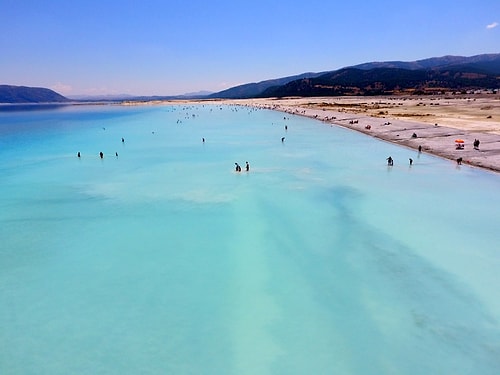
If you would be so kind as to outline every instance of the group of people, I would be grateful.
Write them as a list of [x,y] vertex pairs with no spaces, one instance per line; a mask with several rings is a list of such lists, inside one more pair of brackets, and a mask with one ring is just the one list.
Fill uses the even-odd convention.
[[[242,170],[241,166],[237,163],[235,163],[235,171],[237,172],[241,172]],[[248,172],[250,168],[250,166],[248,162],[249,161],[246,161],[245,170]]]
[[[386,159],[387,161],[388,166],[392,166],[394,165],[394,161],[392,157],[390,156]],[[411,166],[413,163],[413,159],[411,158],[409,158],[409,165]]]
[[[389,166],[393,166],[394,164],[394,159],[390,156],[386,159],[387,161],[387,165]],[[479,141],[480,140],[476,139],[474,141],[474,147],[475,149],[479,149]],[[462,164],[463,159],[464,158],[460,157],[456,159],[457,164],[460,165]],[[413,159],[411,158],[409,158],[409,165],[411,166],[413,163]],[[418,148],[419,154],[422,150],[422,146],[419,146]]]
[[[388,166],[393,166],[394,164],[394,159],[390,156],[386,159],[387,161]],[[418,147],[418,152],[421,153],[422,151],[422,147],[420,144]],[[409,158],[409,165],[411,166],[413,163],[413,159],[411,158]]]
[[[99,156],[102,160],[104,158],[104,154],[101,150],[101,152],[99,152]],[[79,152],[81,151],[77,152],[77,157],[80,158],[81,158],[81,152]],[[125,141],[123,137],[121,139],[122,144],[123,143],[125,142]],[[118,152],[115,152],[115,156],[118,157]],[[104,128],[103,128],[104,130],[106,129]]]
[[[99,156],[102,160],[104,158],[104,154],[101,150],[101,152],[99,152]],[[81,154],[79,151],[77,154],[78,159],[79,158],[81,158]],[[116,152],[115,151],[115,156],[118,157],[118,153]]]

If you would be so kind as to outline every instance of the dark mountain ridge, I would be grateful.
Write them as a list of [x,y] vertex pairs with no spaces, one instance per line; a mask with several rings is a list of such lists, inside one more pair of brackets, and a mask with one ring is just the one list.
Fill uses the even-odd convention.
[[434,57],[410,62],[398,61],[376,62],[372,62],[355,65],[350,67],[366,70],[377,68],[399,68],[413,70],[442,68],[461,67],[480,67],[491,74],[500,74],[500,54],[482,54],[468,57],[462,56],[455,56],[449,55],[441,57]]
[[237,86],[212,94],[207,97],[212,98],[231,99],[238,98],[240,99],[256,97],[258,96],[267,89],[274,86],[279,86],[287,84],[289,82],[300,79],[317,77],[324,73],[312,73],[310,72],[297,75],[275,79],[266,80],[256,83],[250,83]]
[[478,90],[485,89],[500,89],[500,80],[498,76],[486,73],[480,69],[471,69],[453,68],[439,69],[422,69],[414,70],[398,68],[376,68],[368,70],[353,68],[347,68],[322,75],[316,78],[292,81],[285,85],[272,87],[263,92],[259,97],[308,96],[370,95],[415,94],[429,94],[438,92]]
[[409,62],[399,61],[375,62],[366,63],[323,73],[308,73],[299,78],[286,77],[284,83],[277,80],[262,81],[261,85],[255,84],[241,85],[210,96],[214,98],[239,98],[285,96],[375,95],[401,93],[422,94],[445,90],[498,89],[500,72],[500,54],[483,54],[468,57],[460,56],[450,56],[436,57]]
[[18,103],[22,104],[33,103],[60,103],[69,102],[69,99],[59,94],[52,90],[45,88],[20,86],[0,85],[0,103]]

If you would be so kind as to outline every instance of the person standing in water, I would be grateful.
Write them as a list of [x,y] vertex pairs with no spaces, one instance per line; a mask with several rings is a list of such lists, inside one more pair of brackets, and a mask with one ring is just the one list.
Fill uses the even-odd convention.
[[245,167],[247,172],[248,172],[250,167],[248,161],[246,161],[246,167]]

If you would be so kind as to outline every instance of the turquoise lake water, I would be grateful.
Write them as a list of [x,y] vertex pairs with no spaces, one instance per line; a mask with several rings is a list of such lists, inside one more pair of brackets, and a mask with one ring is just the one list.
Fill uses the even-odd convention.
[[[151,106],[129,107],[106,105],[51,107],[41,110],[0,110],[0,374],[466,374],[497,375],[500,371],[500,175],[419,153],[314,120],[272,111],[230,106]],[[386,157],[394,157],[394,167],[386,166]],[[235,161],[243,167],[243,172],[234,172]]]

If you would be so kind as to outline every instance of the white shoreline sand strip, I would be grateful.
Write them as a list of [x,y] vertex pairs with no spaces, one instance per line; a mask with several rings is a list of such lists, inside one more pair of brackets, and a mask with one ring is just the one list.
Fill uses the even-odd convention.
[[[451,122],[454,107],[450,105],[446,106],[446,113],[440,108],[440,113],[432,113],[439,106],[427,107],[428,115],[437,123],[403,120],[386,115],[382,117],[357,113],[349,113],[345,110],[340,111],[331,109],[331,107],[316,107],[339,101],[343,98],[293,98],[291,99],[253,99],[224,101],[228,103],[249,105],[281,111],[291,114],[304,116],[320,120],[326,123],[352,129],[377,138],[397,144],[416,149],[421,145],[422,151],[451,160],[455,162],[459,158],[463,158],[463,163],[499,172],[500,168],[500,124],[492,119],[489,126],[477,126],[478,117],[469,116],[468,121],[461,118],[456,127],[445,126],[439,125],[441,118],[446,118],[446,122]],[[488,103],[480,103],[474,100],[474,105],[492,109],[500,113],[500,102],[496,97],[485,99]],[[457,150],[454,141],[459,138],[465,141],[464,149]],[[474,149],[473,144],[475,139],[480,139],[480,149]],[[358,98],[357,101],[383,100],[379,98]],[[481,109],[476,109],[476,113]],[[417,137],[413,137],[414,132]]]

